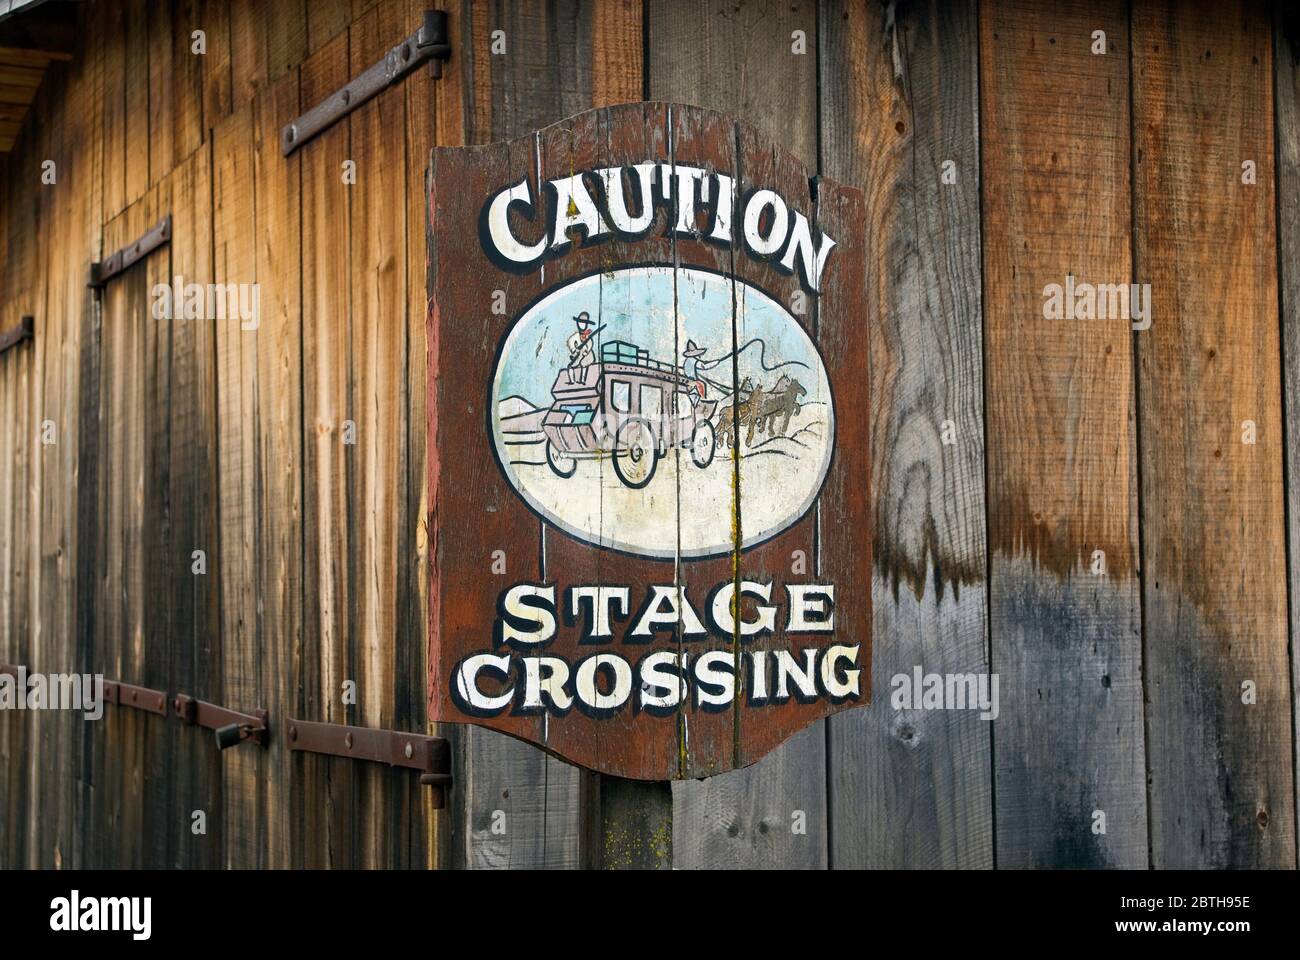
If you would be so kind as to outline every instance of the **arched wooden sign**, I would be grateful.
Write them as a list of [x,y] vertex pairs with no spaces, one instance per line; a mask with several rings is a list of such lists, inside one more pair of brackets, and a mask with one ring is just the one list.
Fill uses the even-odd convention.
[[428,434],[432,565],[429,701],[432,720],[478,724],[511,734],[593,770],[641,780],[707,776],[752,763],[806,725],[870,698],[871,538],[868,508],[868,337],[861,193],[821,179],[755,129],[722,115],[688,106],[644,102],[591,111],[513,142],[433,151],[429,192],[430,274]]

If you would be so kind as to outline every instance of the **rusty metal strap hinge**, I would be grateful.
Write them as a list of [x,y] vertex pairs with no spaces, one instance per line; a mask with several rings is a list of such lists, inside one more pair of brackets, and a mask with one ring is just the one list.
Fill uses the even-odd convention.
[[0,334],[0,354],[26,340],[34,338],[34,316],[22,316],[19,325]]
[[122,248],[103,260],[91,264],[89,286],[97,289],[101,288],[112,278],[120,274],[171,239],[172,218],[169,214],[138,239]]
[[287,722],[287,739],[290,750],[316,753],[386,764],[421,771],[420,783],[436,788],[436,807],[442,806],[444,788],[452,782],[450,746],[447,740],[431,736],[379,729],[306,721],[290,718]]
[[166,702],[166,692],[116,681],[103,680],[102,701],[149,712],[165,717],[167,713]]
[[436,78],[442,77],[441,62],[449,59],[451,48],[448,35],[447,14],[440,10],[425,11],[420,29],[387,52],[384,58],[364,71],[338,91],[326,98],[283,128],[281,137],[282,155],[288,156],[301,145],[425,63],[431,61],[431,75]]
[[243,742],[252,742],[264,747],[267,745],[269,730],[269,712],[263,708],[250,713],[243,713],[184,695],[177,695],[173,700],[174,711],[185,723],[213,730],[218,748],[224,750]]

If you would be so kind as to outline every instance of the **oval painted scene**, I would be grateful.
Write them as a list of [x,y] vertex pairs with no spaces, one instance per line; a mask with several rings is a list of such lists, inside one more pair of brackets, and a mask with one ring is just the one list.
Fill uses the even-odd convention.
[[[574,280],[531,305],[511,328],[499,351],[489,407],[495,452],[506,478],[532,510],[568,534],[597,546],[660,559],[713,557],[730,553],[738,534],[742,550],[764,542],[798,521],[814,504],[831,462],[834,434],[833,394],[816,347],[790,311],[760,289],[730,276],[692,267],[642,266],[617,269]],[[744,510],[736,511],[738,485]]]

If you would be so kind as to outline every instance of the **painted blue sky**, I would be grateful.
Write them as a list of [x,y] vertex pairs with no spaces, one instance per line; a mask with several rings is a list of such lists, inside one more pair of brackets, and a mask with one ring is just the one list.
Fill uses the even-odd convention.
[[[549,406],[551,385],[569,355],[564,341],[577,329],[572,318],[585,309],[603,330],[597,336],[597,345],[614,340],[633,343],[649,351],[652,360],[682,362],[680,350],[689,338],[705,349],[704,360],[725,357],[732,349],[733,286],[730,278],[684,267],[676,273],[681,332],[674,332],[672,267],[639,267],[584,278],[555,291],[528,311],[508,336],[498,376],[497,400],[521,395],[537,406]],[[759,345],[751,345],[740,354],[740,376],[770,387],[784,371],[799,379],[809,389],[809,400],[818,399],[819,366],[811,343],[795,320],[766,294],[738,282],[735,287],[738,341],[742,344],[756,337],[764,341],[766,366],[793,360],[805,365],[762,371]],[[732,364],[725,362],[704,373],[712,380],[729,384]]]

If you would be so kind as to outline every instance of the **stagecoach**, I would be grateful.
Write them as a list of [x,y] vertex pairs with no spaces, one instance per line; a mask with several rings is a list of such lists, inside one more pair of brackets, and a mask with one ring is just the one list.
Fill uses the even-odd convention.
[[690,397],[697,387],[676,365],[651,359],[648,352],[630,343],[615,341],[603,343],[598,360],[584,366],[565,367],[559,371],[552,390],[553,401],[541,425],[546,438],[546,460],[552,471],[562,478],[573,476],[579,460],[612,457],[615,474],[623,484],[632,489],[647,487],[654,474],[658,460],[672,447],[687,448],[696,467],[707,468],[714,457],[719,401]]

